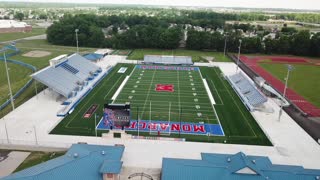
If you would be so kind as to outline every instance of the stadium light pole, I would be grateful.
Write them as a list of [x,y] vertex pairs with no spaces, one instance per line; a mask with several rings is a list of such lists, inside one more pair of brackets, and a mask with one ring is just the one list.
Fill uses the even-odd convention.
[[76,41],[77,49],[77,53],[79,53],[78,40],[78,35],[79,29],[75,29],[76,37]]
[[33,125],[34,133],[35,137],[36,145],[38,145],[38,140],[36,131],[36,127],[34,126]]
[[6,55],[6,53],[5,53],[7,49],[8,48],[4,48],[1,50],[0,51],[3,51],[3,55],[4,59],[6,72],[8,84],[9,89],[10,99],[13,111],[15,108],[13,98],[11,86],[9,73],[8,70]]
[[[283,99],[285,99],[287,88],[288,81],[290,73],[290,71],[294,70],[293,69],[293,66],[291,65],[287,65],[287,75],[285,81],[285,85],[283,95]],[[280,122],[281,117],[283,109],[283,105],[281,103],[279,112],[278,121]]]
[[226,56],[226,52],[227,40],[228,35],[226,34],[225,33],[225,38],[224,51],[224,56]]
[[6,121],[4,121],[4,123],[6,134],[8,144],[10,144],[8,132],[7,127]]
[[242,41],[243,40],[239,39],[239,45],[238,49],[239,47],[238,54],[237,62],[236,73],[238,71],[240,58],[241,47]]
[[96,128],[97,124],[96,120],[97,116],[95,112],[95,127],[94,125],[95,129],[95,135],[97,138],[97,126]]

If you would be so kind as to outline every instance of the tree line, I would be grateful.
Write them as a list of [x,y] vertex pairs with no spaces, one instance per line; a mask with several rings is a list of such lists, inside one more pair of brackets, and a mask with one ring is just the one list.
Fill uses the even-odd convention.
[[[127,48],[150,48],[173,49],[178,48],[185,28],[183,23],[205,23],[210,23],[205,27],[210,27],[214,30],[224,24],[225,19],[232,18],[232,16],[223,16],[207,13],[195,13],[184,19],[177,19],[171,20],[163,18],[140,16],[107,16],[85,15],[66,16],[59,21],[55,23],[47,29],[47,38],[50,43],[60,45],[75,45],[75,29],[79,29],[78,36],[79,42],[79,46],[96,47]],[[265,34],[261,34],[254,37],[243,37],[241,32],[258,30],[249,24],[224,26],[224,34],[217,31],[201,31],[193,29],[188,29],[186,45],[186,49],[223,51],[225,42],[227,43],[227,52],[238,52],[239,39],[243,40],[241,50],[243,53],[290,54],[309,56],[320,56],[320,33],[311,35],[309,31],[299,31],[285,27],[281,31],[277,33],[276,38],[263,38]],[[114,30],[108,39],[105,36],[101,29],[112,25]],[[126,27],[126,31],[118,34],[117,27],[122,28]],[[212,21],[213,16],[219,19]]]

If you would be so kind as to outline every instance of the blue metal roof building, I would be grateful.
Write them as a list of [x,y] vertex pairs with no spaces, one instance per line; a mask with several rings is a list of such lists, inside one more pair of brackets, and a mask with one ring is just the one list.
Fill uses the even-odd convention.
[[169,158],[164,158],[162,164],[162,169],[161,180],[195,180],[199,179],[204,180],[211,180],[215,179],[224,180],[258,180],[263,179],[274,180],[278,179],[285,180],[320,180],[320,170],[305,169],[300,166],[278,165],[272,164],[268,157],[256,156],[248,156],[241,152],[233,155],[227,154],[217,154],[201,153],[202,160],[179,159]]
[[82,56],[91,61],[97,61],[101,59],[102,57],[103,59],[103,55],[101,54],[93,53],[89,53],[91,54],[86,54]]
[[65,155],[59,157],[24,170],[18,172],[10,175],[1,179],[6,180],[55,180],[60,179],[77,180],[81,179],[90,180],[102,180],[105,173],[106,174],[120,174],[122,166],[121,158],[124,151],[124,146],[103,146],[83,144],[74,144],[68,151]]

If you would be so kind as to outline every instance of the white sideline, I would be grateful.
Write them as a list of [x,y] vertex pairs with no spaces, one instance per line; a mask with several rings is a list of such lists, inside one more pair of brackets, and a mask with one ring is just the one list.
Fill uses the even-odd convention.
[[208,85],[206,79],[202,79],[206,90],[208,95],[211,102],[211,104],[215,105],[216,103],[213,97]]
[[123,88],[128,80],[130,76],[126,76],[126,77],[121,84],[115,93],[112,97],[111,99],[114,101],[120,93]]

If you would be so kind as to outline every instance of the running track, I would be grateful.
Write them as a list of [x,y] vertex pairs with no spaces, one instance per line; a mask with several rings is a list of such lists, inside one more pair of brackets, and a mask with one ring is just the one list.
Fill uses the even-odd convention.
[[[240,58],[242,62],[262,77],[277,90],[282,93],[284,90],[285,85],[271,74],[258,65],[258,62],[264,59],[270,59],[275,63],[280,63],[301,64],[310,64],[308,61],[302,58],[279,57],[273,56],[266,56],[268,57],[261,56],[251,57],[245,56],[241,56]],[[320,109],[316,107],[290,88],[288,88],[286,93],[286,97],[293,103],[306,113],[311,117],[320,117]]]

